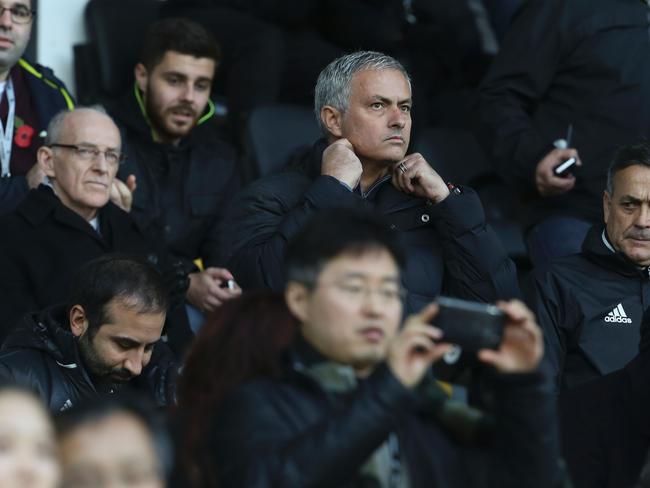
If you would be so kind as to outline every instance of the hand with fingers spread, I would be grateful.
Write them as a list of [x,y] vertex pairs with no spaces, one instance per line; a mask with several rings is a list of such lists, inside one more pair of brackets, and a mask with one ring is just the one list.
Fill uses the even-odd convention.
[[350,188],[353,189],[357,186],[361,178],[362,172],[362,166],[360,161],[355,153],[352,145],[348,139],[341,138],[329,145],[325,150],[322,157],[321,174],[331,176],[344,183]]
[[190,303],[204,312],[211,312],[215,310],[225,301],[240,295],[242,291],[240,287],[235,283],[233,289],[226,286],[229,280],[235,281],[233,275],[225,268],[209,267],[203,271],[189,274],[190,284],[187,294],[187,298]]
[[557,176],[554,172],[555,167],[572,157],[576,157],[576,165],[581,167],[582,163],[579,158],[577,150],[572,148],[562,149],[555,148],[551,151],[538,163],[535,173],[535,184],[539,194],[545,197],[563,194],[571,190],[575,184],[575,176],[569,173],[565,176]]
[[427,199],[437,203],[445,199],[450,193],[446,184],[439,175],[428,163],[420,153],[414,153],[406,156],[402,161],[393,164],[392,171],[392,182],[394,186],[404,193]]
[[416,386],[423,377],[430,366],[450,350],[452,346],[448,344],[434,342],[442,339],[442,332],[429,324],[438,312],[437,304],[430,304],[418,314],[410,316],[406,321],[403,327],[394,337],[388,347],[387,358],[387,364],[393,373],[403,385],[410,388]]
[[126,180],[126,183],[116,178],[113,181],[110,191],[110,199],[113,203],[127,212],[130,212],[133,200],[133,193],[137,187],[135,175],[129,175]]
[[501,373],[530,373],[537,369],[542,359],[544,349],[541,329],[537,324],[533,313],[521,301],[513,300],[506,302],[500,302],[496,304],[506,315],[506,323],[501,344],[498,350],[485,349],[478,351],[478,357],[481,361],[494,367]]

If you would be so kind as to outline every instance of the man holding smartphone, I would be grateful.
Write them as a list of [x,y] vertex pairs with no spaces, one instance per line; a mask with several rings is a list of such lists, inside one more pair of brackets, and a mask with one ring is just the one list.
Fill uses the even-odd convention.
[[289,246],[286,259],[288,283],[284,291],[285,301],[299,323],[296,337],[283,360],[280,375],[245,382],[228,395],[216,413],[213,439],[219,486],[226,488],[248,486],[349,486],[483,488],[550,488],[560,486],[555,401],[541,386],[543,378],[537,369],[543,353],[542,336],[531,312],[518,300],[498,304],[506,317],[504,337],[497,350],[479,350],[479,360],[497,370],[492,379],[495,393],[494,423],[486,422],[482,446],[462,444],[438,413],[441,396],[430,395],[436,385],[426,373],[449,349],[442,332],[431,325],[439,309],[431,304],[401,324],[403,308],[401,271],[407,260],[398,236],[379,220],[352,210],[328,209],[306,223]]

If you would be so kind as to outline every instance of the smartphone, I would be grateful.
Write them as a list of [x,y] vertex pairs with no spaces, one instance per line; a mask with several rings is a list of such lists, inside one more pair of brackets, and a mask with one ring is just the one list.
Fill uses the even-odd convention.
[[465,350],[474,351],[485,348],[492,349],[498,349],[502,339],[505,323],[505,314],[497,307],[493,305],[441,296],[435,300],[439,307],[439,313],[434,319],[432,324],[443,331],[442,342],[456,344]]
[[563,177],[567,175],[572,168],[576,165],[577,161],[575,157],[572,157],[567,160],[554,167],[554,174],[559,177]]
[[226,281],[222,281],[222,282],[220,285],[221,288],[226,288],[229,290],[233,290],[236,288],[235,283],[235,281],[231,279],[230,279]]

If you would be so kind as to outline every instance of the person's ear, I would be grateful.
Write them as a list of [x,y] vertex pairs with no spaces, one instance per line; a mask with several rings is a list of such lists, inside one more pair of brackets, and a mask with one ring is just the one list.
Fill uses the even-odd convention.
[[138,87],[141,92],[145,93],[148,81],[149,74],[146,68],[142,63],[137,63],[134,69],[134,74],[136,82]]
[[329,105],[325,105],[321,110],[320,115],[322,123],[327,129],[329,133],[333,136],[337,138],[342,138],[343,136],[342,123],[343,115],[341,111]]
[[81,305],[73,305],[70,310],[69,314],[69,318],[70,328],[72,333],[76,338],[80,337],[87,331],[89,324],[85,311]]
[[41,168],[41,169],[50,179],[54,179],[55,177],[54,160],[53,149],[49,147],[45,146],[41,146],[37,152],[37,163]]
[[304,284],[293,281],[290,281],[287,285],[285,291],[285,300],[290,311],[300,322],[306,322],[308,315],[308,301],[310,292]]
[[609,216],[611,210],[612,202],[611,197],[607,191],[604,191],[603,196],[603,206],[604,220],[605,224],[607,224]]

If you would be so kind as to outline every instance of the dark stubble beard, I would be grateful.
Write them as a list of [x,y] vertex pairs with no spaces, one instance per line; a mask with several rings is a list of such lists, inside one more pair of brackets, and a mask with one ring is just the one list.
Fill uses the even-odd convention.
[[107,364],[98,354],[87,332],[78,339],[79,348],[81,356],[86,366],[94,377],[101,381],[112,382],[126,382],[132,379],[132,374],[127,370],[123,368],[115,368]]

